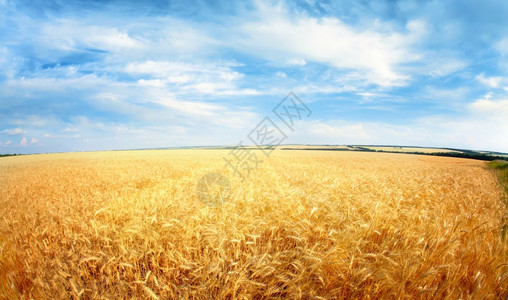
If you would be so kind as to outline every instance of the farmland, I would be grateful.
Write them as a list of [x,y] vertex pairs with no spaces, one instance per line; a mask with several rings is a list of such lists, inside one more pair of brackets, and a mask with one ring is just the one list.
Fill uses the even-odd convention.
[[[191,150],[187,149],[73,153],[5,157],[0,160],[0,298],[169,298],[369,298],[457,298],[500,299],[508,296],[508,243],[501,230],[507,221],[506,195],[495,176],[482,161],[445,157],[351,151],[320,151],[276,150],[268,158],[259,150],[250,150],[263,160],[244,181],[225,165],[223,159],[231,150]],[[231,189],[223,204],[215,207],[202,204],[195,188],[202,176],[210,172],[219,172],[228,178]]]
[[444,148],[405,146],[390,146],[368,145],[283,145],[276,148],[283,150],[309,150],[332,151],[351,151],[372,152],[395,153],[401,153],[423,155],[429,155],[451,157],[474,159],[489,161],[497,159],[500,160],[504,160],[508,157],[508,153],[497,152],[460,149]]
[[440,153],[455,152],[460,152],[456,150],[437,148],[429,148],[407,147],[400,147],[378,146],[368,146],[367,149],[375,150],[375,151],[396,152],[412,152],[433,153],[437,153],[442,152]]

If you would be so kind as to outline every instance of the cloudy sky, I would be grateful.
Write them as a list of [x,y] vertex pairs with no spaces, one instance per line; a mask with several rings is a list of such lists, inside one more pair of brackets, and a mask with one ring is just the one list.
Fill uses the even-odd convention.
[[312,110],[312,115],[300,121],[293,132],[287,131],[288,143],[325,144],[389,144],[462,148],[508,152],[508,1],[490,1],[242,1],[240,5],[226,1],[82,1],[52,0],[28,1],[0,0],[0,153],[28,153],[204,145],[238,144],[265,117],[273,117],[272,110],[291,90]]

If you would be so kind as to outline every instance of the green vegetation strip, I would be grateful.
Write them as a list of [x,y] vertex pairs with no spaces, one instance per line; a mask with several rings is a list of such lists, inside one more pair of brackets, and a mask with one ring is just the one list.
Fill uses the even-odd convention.
[[500,182],[504,187],[506,193],[508,194],[508,161],[502,160],[493,160],[488,163],[488,166],[493,169],[494,169],[498,176]]
[[[487,164],[498,176],[499,181],[500,183],[504,188],[505,194],[504,201],[507,207],[508,207],[508,161],[502,160],[495,160],[487,163]],[[508,229],[508,215],[505,214],[504,223],[502,230],[502,237],[503,241],[505,240]]]

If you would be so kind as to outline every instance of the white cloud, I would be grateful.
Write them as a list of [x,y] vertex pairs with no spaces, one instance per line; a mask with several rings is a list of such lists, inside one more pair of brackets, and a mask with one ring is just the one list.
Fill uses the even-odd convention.
[[18,71],[24,60],[24,58],[17,55],[16,55],[6,47],[0,47],[0,75],[4,75],[8,78],[13,78],[16,74]]
[[[71,135],[56,135],[48,133],[44,133],[46,134],[43,134],[43,138],[63,138],[65,139],[70,138],[79,138],[80,136],[79,134]],[[35,144],[36,143],[40,140],[34,139],[36,140]]]
[[[341,120],[331,120],[329,121],[320,121],[302,122],[299,126],[294,138],[292,137],[290,142],[303,143],[326,144],[386,144],[409,145],[417,145],[420,143],[424,143],[431,139],[428,133],[409,126],[405,126],[376,122],[356,122]],[[432,145],[436,142],[435,140],[426,146]]]
[[424,55],[421,59],[422,64],[413,70],[427,74],[433,77],[442,77],[464,69],[468,64],[464,61],[455,57],[453,53],[436,53],[431,51]]
[[334,144],[380,144],[445,147],[508,152],[508,118],[508,99],[478,99],[467,106],[466,111],[461,115],[448,116],[440,115],[426,117],[415,120],[412,124],[404,125],[396,125],[385,122],[355,122],[340,120],[302,122],[290,142],[301,143]]
[[61,19],[53,23],[42,24],[41,37],[40,43],[51,49],[66,50],[74,50],[84,48],[98,49],[115,52],[127,50],[125,49],[139,48],[143,45],[142,42],[133,38],[124,30],[120,30],[116,28],[92,25],[77,20]]
[[368,92],[360,92],[356,94],[362,97],[362,100],[359,102],[363,104],[366,103],[371,103],[377,98],[385,96],[383,94]]
[[65,128],[61,131],[64,132],[78,132],[79,130],[79,128],[76,128],[69,127]]
[[276,71],[275,76],[283,78],[287,78],[287,74],[284,72],[277,72]]
[[470,87],[446,88],[440,88],[433,86],[427,86],[423,91],[421,97],[429,99],[433,101],[438,104],[443,105],[443,104],[449,106],[456,103],[461,109],[464,105],[462,100],[467,99],[468,94],[470,91]]
[[343,69],[361,71],[364,78],[373,83],[383,86],[401,85],[408,77],[397,71],[397,65],[414,60],[417,57],[410,53],[408,45],[413,38],[411,34],[419,34],[416,29],[421,30],[418,26],[410,26],[410,34],[406,36],[383,28],[357,29],[347,25],[337,18],[322,18],[318,19],[301,15],[292,18],[282,7],[271,7],[260,5],[260,17],[253,21],[247,21],[240,28],[246,38],[241,39],[236,43],[246,51],[273,61],[285,62],[296,61],[306,62],[310,61],[328,64],[333,67]]
[[167,98],[155,98],[150,101],[157,103],[162,105],[182,112],[189,115],[202,116],[211,116],[215,115],[218,111],[226,109],[223,107],[203,102],[180,101],[165,97]]
[[177,96],[173,95],[165,89],[153,90],[146,91],[144,100],[148,102],[159,104],[166,108],[168,108],[161,117],[164,124],[168,124],[168,118],[174,116],[181,119],[181,121],[196,124],[211,124],[229,127],[230,128],[243,128],[253,123],[256,117],[258,117],[256,113],[250,111],[250,108],[236,107],[231,105],[227,106],[222,104],[203,101],[198,101],[182,100]]
[[425,75],[433,77],[442,77],[464,69],[468,66],[469,62],[454,49],[443,48],[435,49],[435,47],[428,47],[429,44],[435,43],[436,33],[442,38],[445,34],[442,28],[437,29],[439,33],[436,32],[435,25],[431,21],[424,18],[418,18],[408,21],[406,26],[408,33],[403,35],[404,41],[403,46],[407,47],[406,52],[406,56],[402,58],[402,65],[398,68],[400,72],[405,72],[410,74]]
[[294,59],[290,59],[286,62],[288,65],[303,66],[304,66],[308,63],[303,59],[299,59],[295,58]]
[[25,137],[24,136],[21,140],[19,145],[23,147],[26,147],[27,145],[27,138]]
[[142,46],[140,42],[130,37],[128,33],[120,31],[116,29],[95,27],[88,28],[88,36],[83,37],[83,42],[88,45],[101,49],[116,50],[121,50],[127,48],[134,48]]
[[174,83],[179,83],[183,84],[189,82],[202,81],[211,77],[215,78],[217,80],[233,81],[242,78],[243,74],[233,71],[227,63],[222,65],[209,63],[205,63],[201,64],[197,63],[187,63],[167,61],[150,61],[129,63],[125,68],[125,72],[131,74],[145,74],[156,78],[165,79],[169,82]]
[[93,74],[89,74],[80,76],[61,77],[55,76],[59,74],[40,74],[34,73],[32,78],[22,77],[8,80],[4,85],[9,88],[1,92],[12,95],[19,95],[18,90],[23,90],[29,92],[50,92],[63,93],[68,92],[71,90],[79,90],[92,91],[109,84],[110,85],[115,83],[105,78],[99,77]]
[[[107,50],[108,62],[114,64],[136,60],[147,55],[155,60],[171,57],[175,59],[181,59],[196,53],[196,57],[201,57],[202,53],[216,46],[217,42],[212,34],[207,32],[207,28],[194,24],[189,21],[182,21],[167,15],[162,17],[151,16],[146,19],[142,18],[119,24],[118,19],[102,20],[93,17],[83,18],[78,17],[70,18],[53,18],[48,21],[37,20],[41,24],[36,30],[37,34],[32,37],[32,43],[40,45],[44,49],[49,49],[54,51],[38,53],[42,56],[52,60],[52,55],[58,55],[64,52]],[[27,35],[32,33],[27,31]]]
[[500,54],[504,55],[508,55],[508,38],[505,38],[501,40],[495,45],[495,47],[500,53]]
[[476,76],[475,78],[481,83],[489,87],[493,88],[497,88],[500,84],[503,79],[502,77],[485,77],[484,73],[480,73],[482,74]]
[[10,136],[17,135],[18,135],[26,133],[24,130],[18,127],[19,128],[5,129],[0,133],[2,133]]
[[30,143],[33,144],[35,144],[39,142],[39,140],[35,138],[31,138],[31,139]]
[[332,139],[339,140],[352,140],[359,141],[361,140],[365,141],[369,138],[369,134],[366,131],[363,124],[356,122],[346,122],[338,120],[326,122],[309,122],[308,127],[309,125],[308,131],[311,135],[320,136],[327,136]]
[[149,77],[137,80],[137,85],[143,87],[159,89],[168,88],[172,94],[182,95],[180,96],[191,95],[224,96],[256,95],[260,93],[256,90],[251,88],[239,88],[240,80],[244,78],[244,75],[231,69],[236,64],[232,63],[188,63],[165,61],[145,61],[129,63],[124,69],[124,72],[131,74],[144,75]]
[[508,126],[508,99],[491,100],[491,97],[485,97],[487,98],[477,100],[468,106],[469,110],[474,114],[484,116],[489,119],[499,119],[503,121],[505,126]]
[[156,87],[160,88],[165,86],[165,82],[163,80],[159,79],[141,79],[137,81],[137,83],[138,85],[144,87]]
[[59,125],[58,120],[54,117],[46,117],[35,115],[28,115],[21,118],[17,118],[11,119],[11,123],[19,126],[23,126],[43,128],[50,128],[54,126],[58,126]]

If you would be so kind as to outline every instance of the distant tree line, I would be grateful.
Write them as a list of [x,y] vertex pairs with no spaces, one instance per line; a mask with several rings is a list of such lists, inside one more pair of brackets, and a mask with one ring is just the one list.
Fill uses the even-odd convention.
[[405,154],[428,155],[450,157],[465,158],[481,160],[487,161],[498,160],[508,160],[508,157],[482,153],[470,150],[462,150],[447,148],[442,149],[457,151],[462,151],[460,152],[436,152],[430,153],[414,151],[408,152],[395,151],[383,150],[377,150],[359,146],[355,146],[354,148],[348,146],[348,148],[283,148],[280,150],[311,150],[334,151],[350,151],[373,152],[392,153]]
[[22,155],[20,154],[0,154],[0,157],[15,156]]

